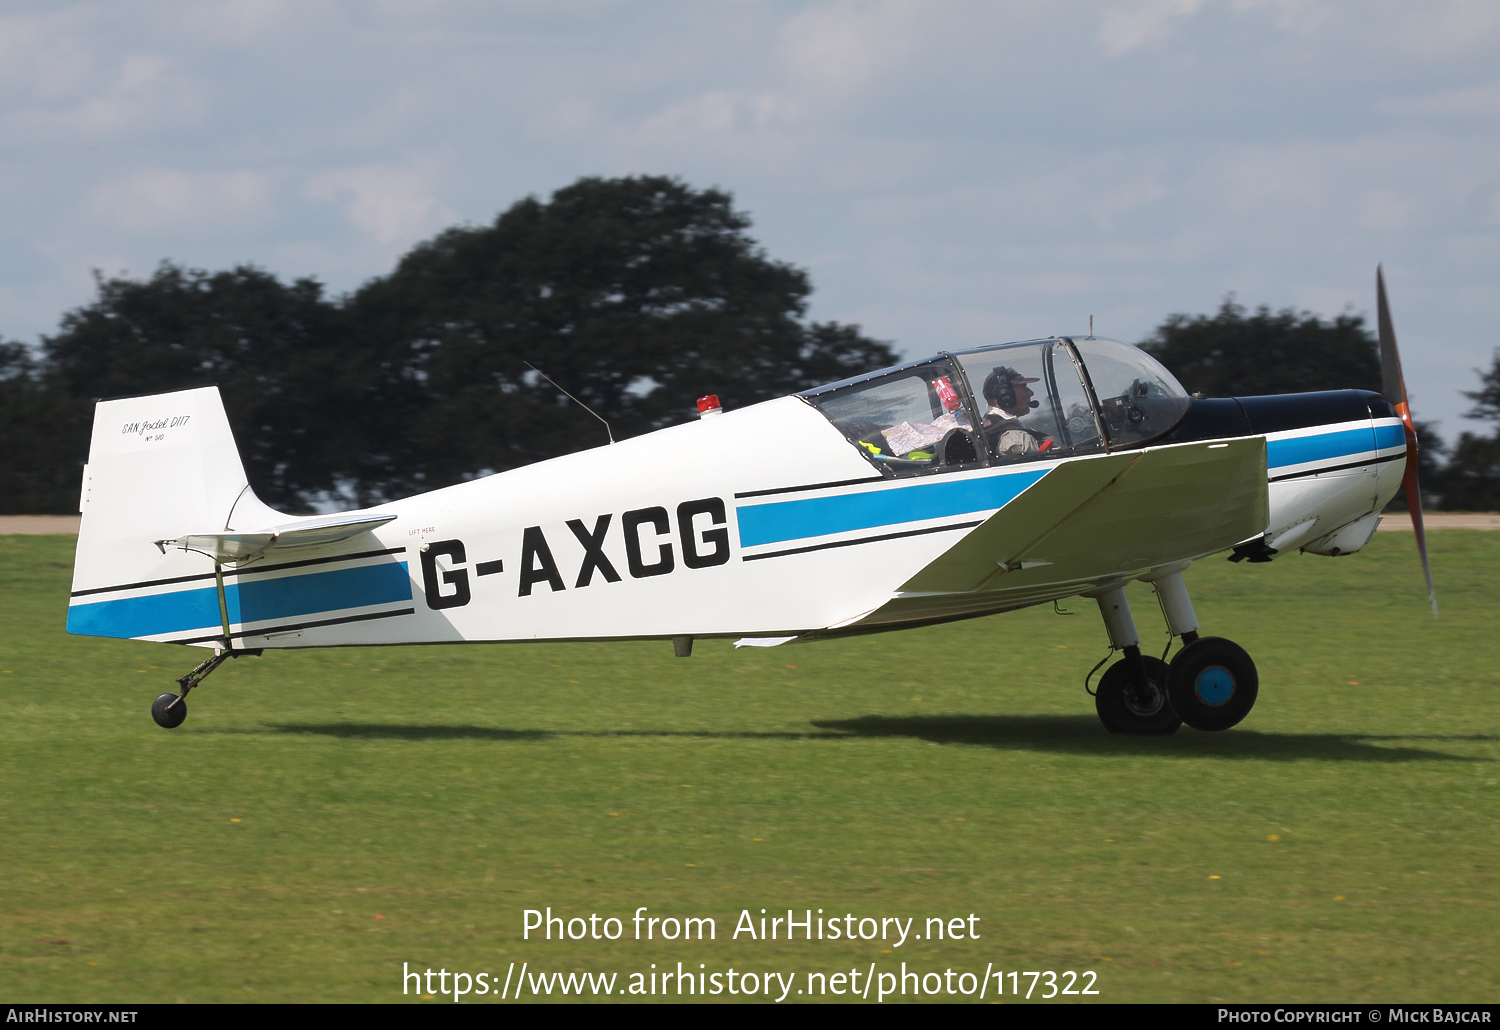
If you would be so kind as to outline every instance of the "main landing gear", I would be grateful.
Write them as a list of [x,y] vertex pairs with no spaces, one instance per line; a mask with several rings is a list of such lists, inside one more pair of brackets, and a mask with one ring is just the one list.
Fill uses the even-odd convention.
[[1114,647],[1125,655],[1105,672],[1095,693],[1096,709],[1103,724],[1112,734],[1163,735],[1174,733],[1182,723],[1203,731],[1220,731],[1238,724],[1252,709],[1258,693],[1258,676],[1253,662],[1243,648],[1221,637],[1199,637],[1198,626],[1181,574],[1186,564],[1159,571],[1151,578],[1172,634],[1180,637],[1185,645],[1170,664],[1143,654],[1122,585],[1094,594]]
[[154,700],[151,707],[151,713],[154,720],[161,727],[171,729],[181,725],[187,714],[185,699],[187,694],[196,687],[226,660],[243,656],[259,656],[262,652],[260,648],[239,650],[220,650],[202,662],[187,674],[178,678],[181,694],[163,693]]

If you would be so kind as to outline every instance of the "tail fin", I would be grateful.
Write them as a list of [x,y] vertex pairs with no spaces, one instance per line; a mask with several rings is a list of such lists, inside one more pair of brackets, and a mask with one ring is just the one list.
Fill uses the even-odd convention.
[[213,571],[201,555],[158,548],[156,541],[214,529],[228,529],[236,517],[267,525],[287,520],[257,500],[250,488],[217,387],[100,402],[96,406],[89,458],[84,470],[80,507],[82,517],[74,570],[69,632],[111,636],[144,636],[139,625],[95,626],[87,611],[101,595],[117,596],[122,589],[136,595],[180,577],[198,578]]

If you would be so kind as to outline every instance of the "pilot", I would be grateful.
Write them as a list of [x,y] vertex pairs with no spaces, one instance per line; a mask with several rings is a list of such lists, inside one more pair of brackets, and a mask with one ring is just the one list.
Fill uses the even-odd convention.
[[1029,384],[1037,382],[1037,378],[1025,376],[1009,366],[997,366],[984,380],[981,393],[990,406],[983,420],[984,435],[992,450],[997,456],[1018,456],[1036,453],[1046,448],[1052,441],[1022,426],[1019,418],[1039,405]]

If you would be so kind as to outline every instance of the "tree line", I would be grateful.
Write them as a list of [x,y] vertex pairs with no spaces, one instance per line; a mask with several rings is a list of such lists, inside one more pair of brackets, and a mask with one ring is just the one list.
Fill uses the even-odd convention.
[[727,407],[743,406],[893,363],[896,352],[845,324],[811,322],[805,317],[810,285],[805,271],[767,257],[748,234],[749,221],[719,189],[697,190],[665,176],[582,180],[542,200],[522,199],[486,226],[452,228],[410,250],[392,271],[342,298],[330,298],[312,278],[287,283],[254,266],[209,273],[166,263],[147,279],[99,278],[96,300],[63,316],[58,333],[43,338],[38,356],[13,342],[0,349],[0,428],[10,445],[0,459],[0,512],[75,511],[95,399],[219,385],[254,490],[269,504],[292,512],[331,498],[355,506],[440,487],[606,442],[605,429],[533,369],[533,365],[608,420],[617,439],[643,433],[696,416],[695,398],[716,392]]
[[[605,428],[563,395],[549,377],[608,420],[617,439],[694,418],[696,397],[717,392],[728,407],[743,406],[897,362],[896,351],[853,326],[807,319],[807,272],[768,257],[749,234],[750,222],[723,190],[699,190],[671,177],[584,178],[546,199],[522,199],[485,226],[452,228],[411,249],[391,272],[342,297],[329,297],[313,278],[288,282],[250,265],[214,272],[165,263],[146,279],[98,277],[95,300],[68,313],[36,349],[0,340],[0,430],[9,446],[0,452],[0,513],[74,512],[95,399],[219,385],[254,489],[266,502],[289,512],[338,501],[354,507],[450,484],[603,443]],[[1380,389],[1377,344],[1360,317],[1244,309],[1230,297],[1213,316],[1171,315],[1143,345],[1190,389],[1215,396],[1351,387]],[[1500,438],[1463,433],[1445,465],[1443,441],[1423,426],[1424,489],[1445,508],[1500,509]],[[1483,376],[1472,416],[1500,423],[1500,362]]]

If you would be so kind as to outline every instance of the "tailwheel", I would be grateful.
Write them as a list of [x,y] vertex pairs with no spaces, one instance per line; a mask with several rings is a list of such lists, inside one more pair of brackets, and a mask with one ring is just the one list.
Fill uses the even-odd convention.
[[1146,656],[1137,657],[1145,678],[1132,670],[1132,658],[1127,656],[1111,666],[1102,677],[1095,695],[1096,709],[1102,723],[1111,733],[1134,735],[1168,735],[1176,732],[1183,720],[1178,717],[1168,699],[1169,666],[1161,660]]
[[163,693],[156,698],[151,707],[151,713],[154,720],[158,725],[164,728],[176,728],[185,720],[187,712],[185,698],[173,693]]
[[1172,708],[1190,727],[1205,731],[1221,731],[1238,724],[1252,709],[1258,694],[1258,675],[1253,662],[1242,647],[1224,638],[1202,637],[1187,645],[1172,661],[1167,682],[1167,690]]
[[186,718],[185,698],[187,694],[200,684],[203,680],[228,659],[244,656],[257,656],[263,652],[259,649],[245,650],[226,650],[220,650],[197,665],[193,670],[177,679],[182,694],[165,693],[158,696],[152,704],[152,715],[155,722],[164,728],[177,728]]

